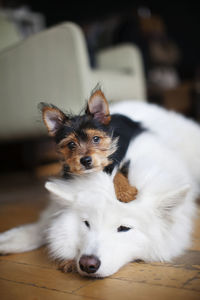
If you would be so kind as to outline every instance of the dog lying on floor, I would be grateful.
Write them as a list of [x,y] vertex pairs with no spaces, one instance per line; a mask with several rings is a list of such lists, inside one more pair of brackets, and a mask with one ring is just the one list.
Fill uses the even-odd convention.
[[136,200],[126,203],[118,201],[116,197],[113,181],[114,172],[110,175],[103,171],[77,176],[72,180],[54,180],[46,184],[46,188],[52,193],[51,202],[47,209],[43,212],[38,222],[11,229],[0,235],[0,253],[5,254],[32,250],[46,244],[52,257],[61,261],[73,261],[79,273],[86,276],[97,277],[106,277],[116,272],[124,265],[133,260],[140,259],[148,262],[153,261],[168,261],[181,254],[190,245],[193,221],[195,214],[195,198],[199,195],[200,177],[200,130],[198,125],[176,114],[146,103],[133,102],[120,103],[112,107],[111,111],[121,113],[141,123],[148,129],[136,137],[130,143],[122,163],[130,160],[128,176],[129,182],[138,188],[138,194]]

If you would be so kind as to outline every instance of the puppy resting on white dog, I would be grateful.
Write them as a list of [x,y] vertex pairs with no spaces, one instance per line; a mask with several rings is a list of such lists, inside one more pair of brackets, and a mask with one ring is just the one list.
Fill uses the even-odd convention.
[[53,258],[61,260],[74,260],[79,274],[96,277],[104,277],[112,274],[125,264],[133,260],[140,259],[147,261],[168,261],[180,254],[190,245],[193,219],[195,212],[195,199],[199,193],[200,173],[200,130],[197,125],[174,113],[167,112],[160,108],[148,104],[127,102],[113,106],[113,111],[123,113],[129,117],[142,122],[147,129],[130,143],[125,159],[130,161],[128,180],[138,188],[138,194],[136,200],[128,203],[123,203],[117,200],[113,183],[113,177],[101,171],[74,178],[68,181],[62,180],[56,180],[46,183],[46,187],[52,194],[52,200],[49,206],[43,213],[38,222],[12,229],[0,235],[0,254],[28,251],[37,248],[46,243]]

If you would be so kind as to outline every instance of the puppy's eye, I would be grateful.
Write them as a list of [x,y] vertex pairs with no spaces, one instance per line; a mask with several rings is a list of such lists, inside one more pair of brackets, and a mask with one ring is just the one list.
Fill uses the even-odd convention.
[[92,139],[93,143],[98,144],[100,141],[100,137],[96,136],[95,135]]
[[119,232],[126,232],[130,230],[132,228],[128,227],[122,225],[118,227],[117,230]]
[[67,144],[67,145],[70,150],[73,150],[76,146],[76,144],[72,141]]
[[89,229],[90,227],[90,225],[88,221],[86,220],[85,219],[84,223]]

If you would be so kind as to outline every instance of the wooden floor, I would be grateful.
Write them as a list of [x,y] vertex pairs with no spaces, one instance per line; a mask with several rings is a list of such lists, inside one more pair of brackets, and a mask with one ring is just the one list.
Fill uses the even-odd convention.
[[[131,263],[124,267],[117,273],[110,277],[105,279],[92,279],[84,278],[77,274],[65,274],[56,269],[56,265],[48,260],[46,249],[42,248],[38,250],[22,254],[18,254],[6,256],[0,256],[0,300],[46,299],[50,300],[59,299],[68,299],[72,300],[87,299],[107,299],[112,300],[125,299],[158,299],[160,300],[171,299],[179,300],[200,299],[200,211],[199,216],[196,221],[193,246],[181,257],[177,259],[172,263]],[[17,225],[35,220],[40,210],[44,207],[47,200],[47,195],[43,187],[43,183],[29,176],[19,174],[15,176],[0,177],[1,188],[0,195],[0,232]]]

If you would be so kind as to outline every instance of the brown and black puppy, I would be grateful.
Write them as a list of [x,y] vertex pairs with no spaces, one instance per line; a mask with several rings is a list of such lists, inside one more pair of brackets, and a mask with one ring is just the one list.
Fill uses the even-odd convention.
[[93,91],[88,101],[85,113],[81,115],[72,115],[66,114],[56,107],[52,105],[41,103],[42,114],[44,123],[48,130],[50,136],[53,136],[57,144],[58,151],[62,154],[64,167],[63,176],[67,178],[73,175],[79,175],[100,170],[103,170],[111,174],[115,166],[120,164],[126,153],[130,141],[144,130],[140,124],[131,120],[125,116],[118,114],[110,115],[108,103],[102,91],[99,88]]

